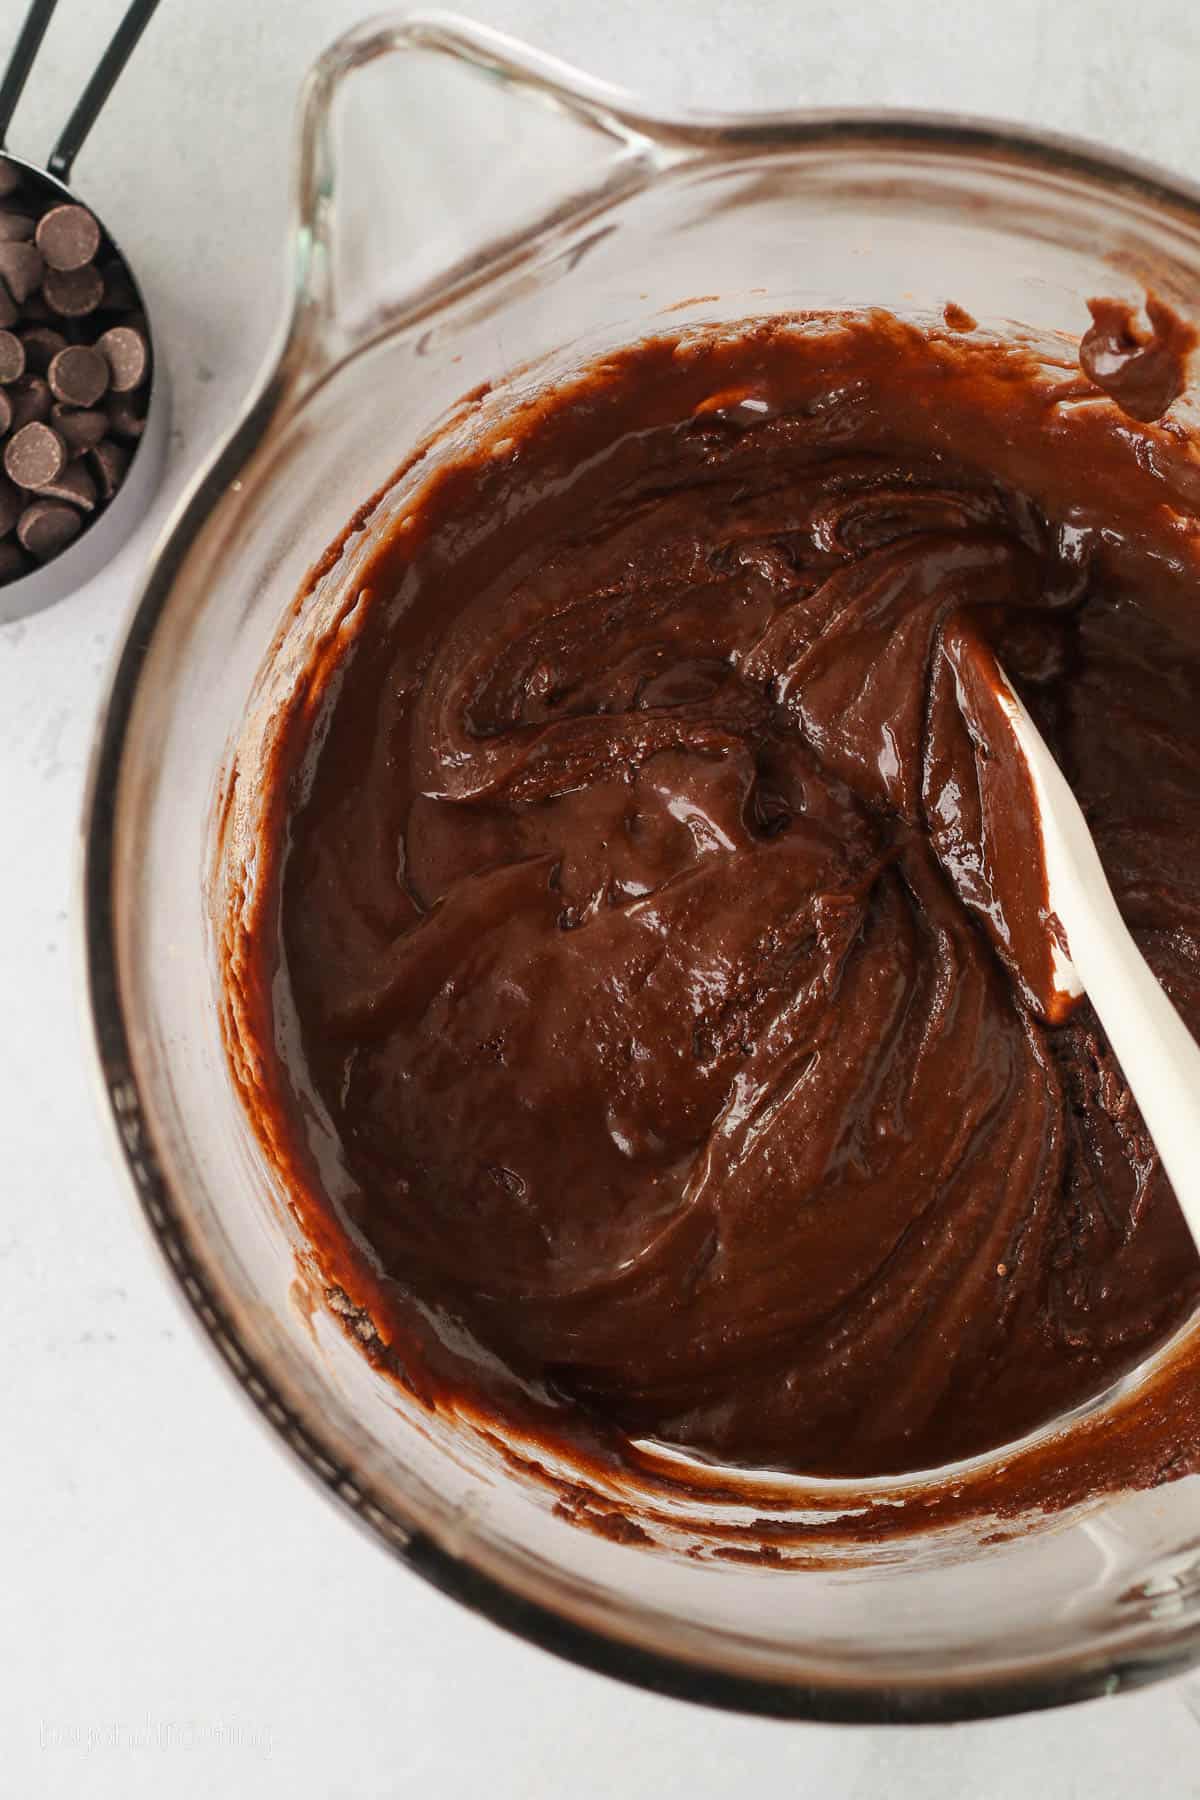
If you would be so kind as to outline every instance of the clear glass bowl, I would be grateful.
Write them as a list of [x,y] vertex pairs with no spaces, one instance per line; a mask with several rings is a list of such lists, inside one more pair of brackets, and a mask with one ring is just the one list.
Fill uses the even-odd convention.
[[[401,1560],[467,1604],[575,1660],[667,1692],[759,1712],[854,1720],[962,1718],[1084,1698],[1176,1671],[1200,1656],[1200,1546],[1195,1477],[1073,1509],[1001,1543],[984,1526],[895,1534],[873,1552],[822,1540],[848,1501],[837,1483],[777,1483],[753,1505],[813,1526],[806,1567],[756,1568],[711,1557],[705,1520],[681,1503],[656,1549],[615,1541],[555,1513],[544,1484],[522,1475],[459,1418],[431,1415],[370,1367],[319,1294],[299,1236],[237,1099],[222,1036],[213,921],[254,866],[215,855],[221,829],[246,851],[255,817],[253,781],[230,790],[228,773],[289,690],[297,645],[331,626],[366,542],[360,525],[298,612],[293,604],[307,573],[369,495],[384,489],[376,521],[403,505],[424,463],[398,469],[438,426],[451,447],[518,394],[608,348],[659,331],[761,314],[873,304],[932,318],[952,299],[987,326],[1077,337],[1094,291],[1140,298],[1147,282],[1186,309],[1200,294],[1200,193],[1156,172],[1065,141],[955,118],[817,113],[666,120],[501,38],[447,17],[374,22],[341,39],[315,67],[303,101],[291,248],[295,295],[261,390],[172,523],[138,601],[97,744],[86,830],[86,958],[102,1080],[122,1151],[150,1227],[193,1312],[244,1392],[305,1468]],[[1136,1377],[1092,1408],[1103,1429],[1139,1397]],[[472,388],[500,383],[470,408],[455,405]],[[904,1483],[880,1483],[877,1498],[904,1500]]]

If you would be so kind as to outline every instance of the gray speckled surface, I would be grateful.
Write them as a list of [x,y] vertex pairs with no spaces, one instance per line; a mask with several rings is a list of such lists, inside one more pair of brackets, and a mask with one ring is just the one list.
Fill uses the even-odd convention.
[[[8,858],[0,893],[0,1121],[5,1149],[0,1212],[0,1531],[4,1575],[0,1627],[0,1793],[25,1796],[251,1795],[377,1800],[391,1795],[535,1800],[743,1793],[961,1800],[968,1796],[1174,1797],[1200,1793],[1195,1690],[1187,1682],[1069,1712],[971,1727],[903,1732],[784,1726],[698,1712],[574,1671],[478,1622],[388,1564],[307,1488],[231,1396],[189,1333],[141,1240],[94,1111],[76,1009],[70,911],[80,791],[102,676],[149,541],[173,494],[232,417],[268,343],[282,292],[281,234],[293,93],[311,57],[359,13],[362,0],[290,0],[289,6],[166,0],[76,174],[146,276],[177,392],[171,472],[152,521],[100,580],[42,617],[0,631],[0,806]],[[1089,0],[936,3],[903,9],[887,0],[793,6],[774,0],[609,0],[600,8],[549,0],[479,0],[475,14],[669,105],[899,104],[986,112],[1078,132],[1200,176],[1200,14],[1185,0],[1146,0],[1135,9]],[[121,10],[115,0],[62,7],[11,143],[24,154],[44,149],[74,98],[95,43]],[[0,0],[0,44],[15,32],[22,4]]]

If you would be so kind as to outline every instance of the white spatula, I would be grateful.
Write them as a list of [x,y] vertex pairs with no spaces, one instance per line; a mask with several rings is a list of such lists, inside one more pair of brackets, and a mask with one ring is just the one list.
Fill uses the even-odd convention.
[[997,697],[1028,768],[1039,811],[1049,903],[1064,932],[1070,956],[1055,948],[1054,981],[1063,998],[1085,992],[1101,1022],[1161,1158],[1193,1237],[1200,1247],[1200,1049],[1159,984],[1121,917],[1079,804],[1031,717],[1004,676]]

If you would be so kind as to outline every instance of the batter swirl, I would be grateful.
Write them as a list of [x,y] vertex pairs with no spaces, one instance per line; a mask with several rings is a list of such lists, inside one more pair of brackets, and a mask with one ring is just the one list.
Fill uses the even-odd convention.
[[[441,473],[380,555],[319,730],[291,748],[295,778],[258,951],[300,1025],[294,1048],[335,1132],[347,1191],[332,1214],[392,1292],[604,1429],[655,1437],[726,1462],[847,1476],[928,1468],[1011,1440],[1100,1389],[1166,1337],[1200,1296],[1198,1259],[1119,1069],[1089,1008],[1052,1024],[1005,893],[1033,855],[1029,812],[989,802],[989,748],[963,677],[998,653],[1077,788],[1126,918],[1186,1019],[1200,1031],[1200,649],[1191,623],[1197,541],[1162,470],[1170,432],[1135,431],[1071,366],[1036,368],[1019,354],[873,317],[642,346],[608,362],[513,426],[506,442]],[[285,1060],[270,1077],[281,1119],[302,1134]]]

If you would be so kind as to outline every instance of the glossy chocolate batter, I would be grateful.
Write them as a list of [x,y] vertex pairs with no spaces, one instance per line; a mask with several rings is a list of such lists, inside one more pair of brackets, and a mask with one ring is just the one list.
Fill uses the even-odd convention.
[[1179,426],[1134,427],[1100,389],[1130,382],[1140,416],[1177,394],[1188,333],[1155,337],[1098,304],[1081,374],[1073,345],[1050,361],[990,342],[967,315],[926,332],[881,314],[791,321],[650,342],[612,357],[509,421],[503,434],[436,476],[378,550],[340,651],[285,734],[245,988],[261,1007],[263,1131],[308,1169],[307,1219],[339,1281],[369,1272],[381,1344],[415,1313],[471,1368],[481,1408],[520,1378],[573,1428],[659,1439],[726,1463],[850,1477],[930,1468],[1013,1440],[1101,1390],[1163,1341],[1200,1298],[1198,1258],[1119,1068],[1087,1004],[1052,1024],[1044,1002],[1045,900],[1028,793],[988,731],[997,654],[1076,786],[1125,917],[1184,1017],[1200,1033],[1200,542],[1192,515],[1200,474]]

